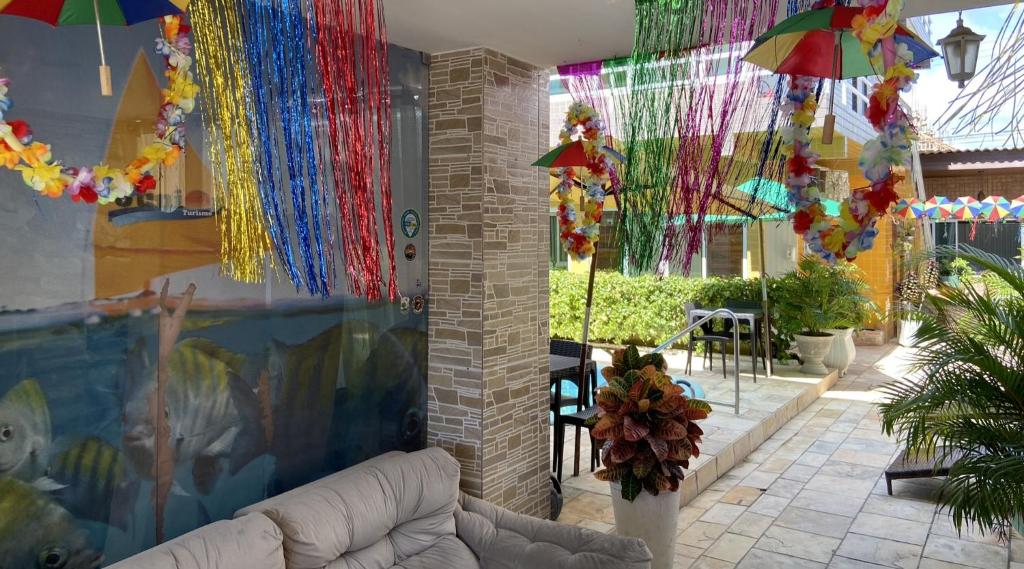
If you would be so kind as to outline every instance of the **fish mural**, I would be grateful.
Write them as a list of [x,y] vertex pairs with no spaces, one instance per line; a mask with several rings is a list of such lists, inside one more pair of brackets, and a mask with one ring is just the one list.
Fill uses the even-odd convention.
[[61,486],[54,494],[68,511],[77,517],[104,523],[128,532],[130,507],[139,492],[139,480],[130,469],[124,456],[117,448],[99,437],[92,436],[78,441],[62,452],[54,460],[50,470],[52,478]]
[[353,395],[349,386],[362,378],[366,365],[366,356],[371,352],[379,334],[379,329],[374,324],[356,320],[333,326],[309,340],[297,345],[289,345],[274,340],[268,349],[268,371],[270,384],[276,387],[271,453],[276,457],[275,488],[289,489],[322,476],[325,472],[325,464],[336,398]]
[[391,329],[382,334],[376,346],[367,359],[368,374],[371,379],[370,383],[379,394],[376,407],[382,428],[393,432],[400,445],[400,449],[408,451],[422,448],[425,443],[426,415],[423,403],[427,388],[427,332],[418,329],[401,327]]
[[[266,450],[267,444],[262,423],[263,414],[256,394],[241,377],[244,359],[207,339],[186,338],[175,345],[168,361],[168,376],[166,384],[166,403],[163,414],[169,426],[169,444],[175,464],[192,464],[193,485],[200,494],[208,496],[224,468],[223,461],[228,461],[228,472],[235,473]],[[137,350],[129,364],[146,371],[129,375],[142,380],[130,385],[124,417],[123,447],[126,456],[140,475],[152,477],[156,465],[157,443],[153,412],[156,393],[156,369],[145,361],[143,350]]]
[[26,379],[17,384],[0,401],[0,476],[5,476],[28,482],[44,479],[47,471],[51,443],[51,419],[45,396],[38,382],[33,379]]
[[100,566],[103,560],[102,556],[89,545],[86,532],[77,527],[71,514],[46,495],[25,482],[9,477],[2,477],[0,481],[0,566],[4,569],[94,569]]

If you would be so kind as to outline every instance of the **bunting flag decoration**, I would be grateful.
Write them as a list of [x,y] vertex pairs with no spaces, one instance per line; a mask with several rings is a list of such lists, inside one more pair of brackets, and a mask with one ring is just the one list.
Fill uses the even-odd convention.
[[[392,217],[391,164],[391,110],[386,32],[380,0],[207,0],[192,8],[199,63],[207,91],[216,94],[203,102],[204,117],[213,143],[214,163],[224,165],[215,177],[216,194],[222,203],[222,253],[224,273],[250,283],[262,281],[266,252],[273,250],[275,263],[294,286],[314,296],[328,297],[338,289],[338,260],[344,264],[343,277],[349,293],[372,300],[397,298]],[[386,286],[379,233],[383,233],[388,274]],[[319,105],[312,95],[323,93],[324,103]]]

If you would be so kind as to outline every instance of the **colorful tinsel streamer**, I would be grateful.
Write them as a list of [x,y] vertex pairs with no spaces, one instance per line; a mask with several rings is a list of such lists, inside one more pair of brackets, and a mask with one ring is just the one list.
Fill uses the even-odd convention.
[[156,40],[155,51],[164,58],[168,84],[162,91],[162,102],[157,116],[155,131],[156,140],[145,147],[139,156],[122,169],[102,164],[77,167],[67,166],[53,158],[50,145],[34,140],[32,129],[25,121],[18,120],[7,122],[4,116],[14,105],[8,95],[9,79],[0,77],[0,166],[21,172],[24,182],[34,190],[54,199],[67,195],[75,202],[107,204],[119,200],[129,200],[136,193],[143,194],[157,187],[153,172],[160,165],[171,166],[179,160],[185,149],[185,118],[193,111],[198,90],[190,69],[192,64],[190,30],[179,14],[160,18],[161,37]]
[[[314,295],[327,296],[336,290],[338,253],[344,261],[348,290],[371,300],[381,299],[384,280],[378,233],[382,227],[388,254],[388,298],[397,297],[393,238],[390,152],[391,116],[386,37],[382,12],[378,0],[208,0],[200,4],[196,32],[198,47],[210,53],[204,67],[207,80],[220,92],[207,102],[206,117],[214,138],[220,141],[221,162],[228,165],[217,186],[226,203],[224,266],[237,275],[242,267],[262,267],[267,246],[247,247],[248,237],[257,231],[267,235],[290,282]],[[230,219],[235,203],[251,214],[249,218]]]
[[619,237],[623,255],[632,270],[653,270],[672,261],[688,266],[693,255],[700,249],[705,231],[704,221],[714,207],[732,207],[727,197],[731,187],[767,170],[756,158],[770,155],[772,146],[757,137],[737,134],[762,130],[769,120],[770,106],[756,103],[761,78],[739,57],[742,46],[773,26],[779,0],[756,2],[745,0],[637,0],[633,51],[627,69],[628,86],[617,99],[616,110],[622,123],[627,157]]
[[899,105],[899,93],[910,89],[917,76],[905,63],[913,57],[892,39],[903,7],[903,0],[868,0],[865,4],[863,14],[854,19],[854,32],[874,65],[884,76],[884,80],[874,86],[867,113],[868,119],[880,135],[865,145],[859,163],[871,187],[854,190],[841,206],[840,219],[834,220],[824,212],[819,191],[812,183],[813,165],[817,158],[807,143],[814,110],[807,105],[814,100],[806,95],[812,80],[795,76],[791,81],[790,98],[793,126],[786,138],[790,148],[790,158],[788,162],[790,197],[796,208],[793,218],[794,231],[803,236],[809,248],[829,263],[842,259],[853,260],[862,252],[871,249],[878,234],[877,222],[899,198],[894,188],[898,180],[892,168],[908,164],[914,133],[909,118]]
[[242,282],[258,283],[265,278],[265,257],[270,245],[260,199],[261,186],[255,176],[253,140],[260,134],[249,129],[252,107],[246,89],[251,73],[247,64],[241,27],[242,15],[235,0],[210,0],[192,4],[190,12],[197,44],[196,62],[205,95],[201,103],[207,134],[207,145],[213,177],[214,195],[221,234],[222,271],[228,276]]

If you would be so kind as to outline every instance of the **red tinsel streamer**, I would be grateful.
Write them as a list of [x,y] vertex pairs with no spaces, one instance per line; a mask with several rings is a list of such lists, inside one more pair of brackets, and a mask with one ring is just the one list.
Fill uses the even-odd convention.
[[316,48],[318,66],[323,80],[329,126],[330,145],[341,229],[340,234],[350,286],[354,294],[359,295],[364,291],[369,300],[380,299],[383,283],[375,199],[374,176],[379,178],[381,213],[389,263],[388,296],[392,301],[398,296],[393,233],[390,143],[392,126],[387,42],[383,11],[378,0],[322,0],[314,3],[318,32]]

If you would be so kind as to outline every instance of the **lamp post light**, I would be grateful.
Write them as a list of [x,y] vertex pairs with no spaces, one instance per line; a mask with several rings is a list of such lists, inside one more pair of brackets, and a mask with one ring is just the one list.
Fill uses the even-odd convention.
[[967,81],[974,77],[976,73],[981,41],[986,37],[978,34],[963,24],[962,13],[958,16],[957,27],[948,35],[937,42],[942,49],[947,75],[951,81],[957,81],[960,88],[964,88]]

